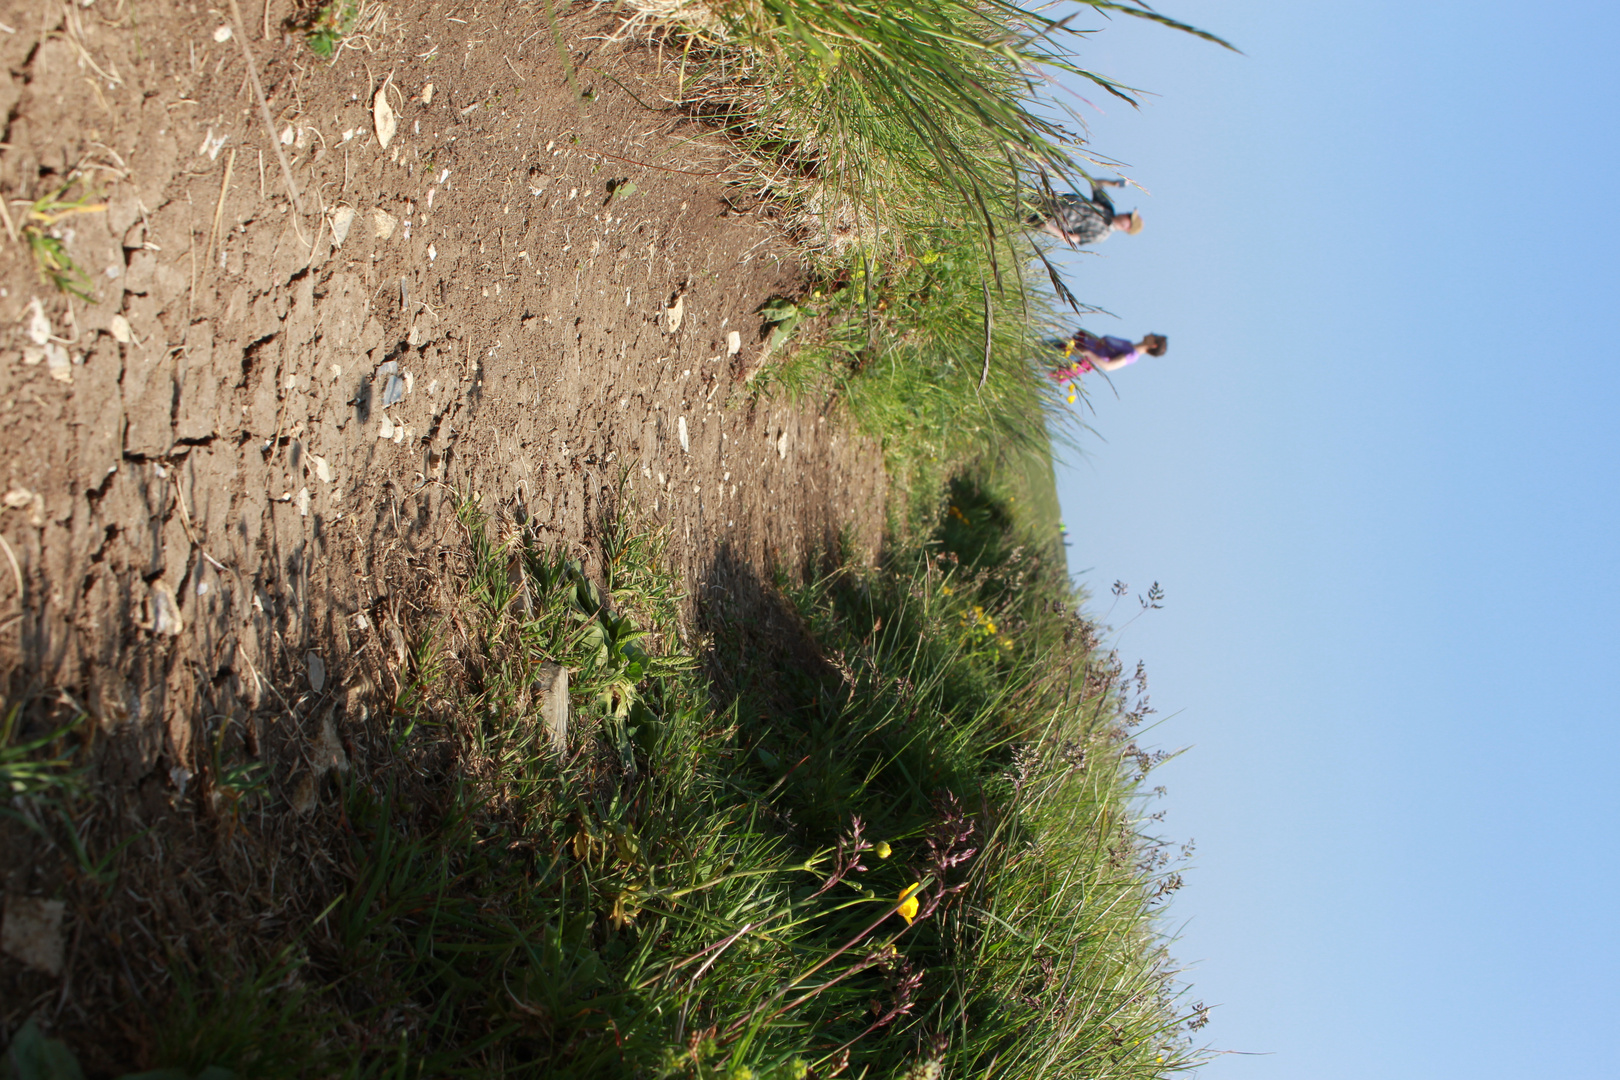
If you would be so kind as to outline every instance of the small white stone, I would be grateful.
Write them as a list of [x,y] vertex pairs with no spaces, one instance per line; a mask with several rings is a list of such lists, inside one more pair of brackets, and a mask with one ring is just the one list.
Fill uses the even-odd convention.
[[330,225],[335,246],[341,246],[346,239],[356,215],[356,211],[350,207],[339,207],[333,211],[330,221]]
[[60,901],[9,894],[6,898],[3,918],[0,922],[0,949],[28,966],[53,977],[60,976],[63,968],[64,946],[62,926],[66,903]]
[[44,352],[49,371],[52,378],[65,383],[73,382],[73,377],[69,355],[63,347],[55,342],[51,342],[45,346]]
[[173,590],[162,580],[152,582],[150,587],[149,598],[150,628],[153,633],[166,636],[178,636],[184,628],[184,622]]
[[232,37],[232,28],[228,25],[221,25],[214,31],[213,36],[214,41],[218,43],[222,43],[228,40]]
[[397,129],[397,117],[387,99],[388,84],[385,80],[384,85],[378,89],[373,102],[373,112],[376,135],[381,148],[386,150],[393,138]]
[[43,347],[49,342],[52,330],[50,321],[43,311],[40,300],[36,297],[31,300],[28,306],[29,316],[28,328],[27,332],[30,340],[37,346]]

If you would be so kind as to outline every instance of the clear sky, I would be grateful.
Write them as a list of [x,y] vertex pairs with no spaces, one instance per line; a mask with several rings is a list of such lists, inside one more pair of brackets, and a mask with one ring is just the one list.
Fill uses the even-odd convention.
[[1620,4],[1161,0],[1158,10],[1229,36],[1245,56],[1128,19],[1080,16],[1103,30],[1081,53],[1088,66],[1158,94],[1140,111],[1087,90],[1094,149],[1123,160],[1151,196],[1127,191],[1117,203],[1143,210],[1147,229],[1070,260],[1076,293],[1120,316],[1086,321],[1097,332],[1169,335],[1170,350],[1092,386],[1094,433],[1058,472],[1073,569],[1106,608],[1112,581],[1165,586],[1168,606],[1134,621],[1118,638],[1125,661],[1148,661],[1161,744],[1193,749],[1161,770],[1169,835],[1198,840],[1194,867],[1174,909],[1196,996],[1218,1007],[1207,1033],[1218,1047],[1267,1055],[1221,1057],[1203,1072],[1207,1080],[1620,1077],[1613,1046],[1620,1008],[1620,735],[1617,569],[1620,364],[1620,60]]

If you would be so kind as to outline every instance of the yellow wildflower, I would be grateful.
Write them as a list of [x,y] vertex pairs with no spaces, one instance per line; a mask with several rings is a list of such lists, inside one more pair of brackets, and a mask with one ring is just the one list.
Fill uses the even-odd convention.
[[916,897],[921,888],[920,883],[913,883],[901,892],[899,897],[900,903],[897,911],[908,924],[912,923],[918,910],[919,902]]
[[885,841],[879,841],[874,848],[874,852],[880,860],[886,860],[891,856],[892,852],[891,845]]

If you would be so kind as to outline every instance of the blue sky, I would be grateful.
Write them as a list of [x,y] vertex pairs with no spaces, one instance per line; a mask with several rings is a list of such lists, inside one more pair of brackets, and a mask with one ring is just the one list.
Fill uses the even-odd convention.
[[1148,661],[1161,745],[1193,747],[1161,771],[1170,835],[1197,838],[1195,865],[1175,908],[1196,997],[1219,1006],[1208,1033],[1218,1047],[1264,1054],[1216,1059],[1206,1079],[1613,1077],[1620,841],[1617,561],[1620,365],[1620,224],[1615,211],[1620,159],[1620,10],[1613,5],[1175,0],[1157,8],[1230,37],[1245,56],[1116,16],[1082,51],[1087,66],[1157,94],[1139,111],[1087,90],[1094,149],[1124,161],[1151,196],[1129,191],[1115,201],[1142,209],[1147,229],[1067,260],[1078,295],[1121,316],[1086,321],[1100,333],[1167,333],[1171,349],[1092,387],[1093,427],[1058,473],[1073,568],[1105,606],[1110,582],[1165,586],[1168,606],[1134,621],[1118,638],[1125,661]]

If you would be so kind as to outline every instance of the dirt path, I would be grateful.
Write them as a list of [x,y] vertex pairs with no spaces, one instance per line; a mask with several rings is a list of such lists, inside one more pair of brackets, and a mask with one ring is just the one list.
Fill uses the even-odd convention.
[[[69,216],[57,226],[100,301],[87,306],[40,284],[23,244],[0,243],[0,405],[7,565],[0,567],[0,654],[10,695],[57,688],[75,696],[100,725],[110,780],[165,786],[195,764],[197,717],[251,714],[271,690],[303,682],[309,653],[323,657],[327,693],[343,685],[357,653],[390,649],[390,624],[403,619],[401,581],[431,569],[437,546],[453,542],[450,496],[468,490],[585,552],[591,526],[626,466],[639,503],[671,528],[678,560],[699,587],[719,560],[760,570],[771,555],[795,563],[848,527],[867,551],[879,542],[885,486],[878,455],[819,415],[736,394],[732,371],[758,357],[760,302],[796,286],[798,265],[769,222],[725,202],[724,155],[702,129],[665,110],[653,49],[605,40],[619,20],[597,7],[564,20],[588,106],[574,107],[540,7],[388,2],[381,22],[330,65],[281,28],[291,3],[243,0],[244,29],[202,6],[151,0],[8,3],[0,39],[1,190],[20,229],[30,200],[82,169],[106,211]],[[305,214],[296,212],[248,77],[240,39],[247,36]],[[382,85],[398,130],[382,148],[371,99]]]

